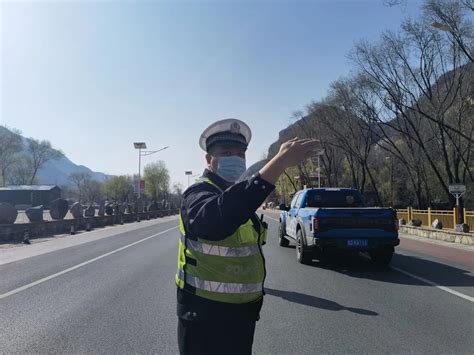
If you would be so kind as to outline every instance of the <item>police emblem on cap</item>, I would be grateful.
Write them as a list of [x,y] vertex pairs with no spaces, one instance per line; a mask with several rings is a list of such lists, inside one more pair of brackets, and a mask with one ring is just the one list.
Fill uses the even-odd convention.
[[231,133],[240,133],[240,127],[239,123],[235,122],[234,121],[231,125],[230,130]]

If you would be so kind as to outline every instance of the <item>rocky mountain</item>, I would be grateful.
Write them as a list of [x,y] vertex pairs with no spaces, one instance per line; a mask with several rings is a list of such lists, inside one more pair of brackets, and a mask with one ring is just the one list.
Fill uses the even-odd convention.
[[[452,99],[452,94],[446,94],[446,90],[450,90],[454,93],[458,94],[457,90],[452,89],[454,75],[461,75],[458,73],[462,72],[465,78],[462,82],[462,86],[465,98],[471,103],[471,111],[474,106],[474,87],[471,80],[467,79],[474,77],[474,63],[467,63],[460,68],[456,74],[452,71],[448,71],[437,79],[430,88],[431,91],[438,94],[441,99],[447,97],[446,102],[450,102],[449,99]],[[314,126],[317,125],[318,116],[317,112],[312,114],[307,115],[298,120],[279,132],[279,136],[278,140],[271,144],[268,150],[268,158],[272,158],[278,151],[281,144],[290,139],[301,134],[302,127]],[[419,101],[418,105],[428,111],[427,106],[428,108],[431,104],[427,99],[422,97]],[[400,118],[395,116],[390,122],[392,125],[397,126],[397,122]],[[375,137],[381,137],[380,132],[376,130]],[[427,121],[427,125],[431,122]]]
[[[85,166],[75,164],[64,155],[62,158],[46,162],[38,173],[36,184],[55,185],[70,185],[69,175],[72,173],[79,172],[89,173],[94,180],[101,181],[105,181],[109,176],[100,172],[95,172]],[[0,135],[4,133],[17,134],[0,125]],[[21,136],[24,148],[28,142],[28,138]]]
[[70,173],[80,172],[89,173],[94,180],[101,181],[105,181],[109,176],[105,174],[100,172],[95,172],[85,166],[81,165],[76,165],[70,160],[66,157],[60,158],[62,159],[47,162],[42,169],[38,172],[38,184],[45,184],[66,185],[70,184],[69,177]]

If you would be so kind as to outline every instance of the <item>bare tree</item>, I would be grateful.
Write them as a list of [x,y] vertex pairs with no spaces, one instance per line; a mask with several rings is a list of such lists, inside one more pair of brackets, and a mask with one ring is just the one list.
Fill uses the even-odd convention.
[[69,180],[71,181],[75,188],[78,200],[78,202],[82,202],[84,196],[84,192],[86,184],[91,181],[91,174],[87,172],[74,172],[69,175]]
[[83,195],[86,202],[91,204],[94,203],[101,203],[99,202],[103,199],[102,188],[102,183],[96,180],[90,179],[89,179],[84,182],[82,189],[83,191]]
[[[468,176],[472,180],[472,172],[469,162],[473,138],[473,120],[468,111],[470,91],[472,87],[472,66],[462,61],[461,53],[425,22],[406,21],[403,25],[400,34],[385,33],[382,42],[375,46],[364,43],[358,45],[352,57],[362,72],[371,82],[372,88],[379,101],[378,120],[405,138],[407,143],[417,145],[447,195],[451,198],[448,191],[448,183],[462,182],[462,176]],[[452,109],[458,105],[457,111]],[[438,160],[442,161],[441,167]]]
[[344,154],[349,168],[348,171],[351,177],[352,187],[359,189],[363,194],[366,189],[366,182],[369,178],[375,197],[375,202],[380,205],[381,202],[375,179],[370,167],[369,161],[373,146],[375,145],[375,136],[373,132],[372,124],[360,109],[358,102],[352,93],[352,85],[351,80],[340,80],[333,83],[329,97],[319,103],[314,104],[311,108],[312,114],[318,117],[318,120],[325,129],[326,143]]
[[[422,158],[419,147],[411,140],[409,135],[401,134],[391,126],[394,122],[391,110],[385,115],[383,113],[387,111],[384,104],[380,99],[379,92],[368,77],[362,75],[358,75],[352,79],[352,94],[357,98],[358,104],[363,107],[363,111],[369,121],[375,125],[372,130],[378,147],[384,152],[378,159],[390,158],[392,167],[400,164],[413,188],[414,192],[417,196],[418,206],[424,205],[423,195],[420,187],[422,183],[422,176],[425,170],[424,168],[426,164]],[[404,185],[405,182],[398,182]]]
[[[385,184],[382,191],[386,191],[387,183],[380,172],[390,157],[390,175],[395,181],[390,183],[390,190],[398,191],[404,201],[415,199],[419,207],[438,201],[443,193],[453,202],[447,186],[452,183],[474,183],[473,155],[474,151],[474,96],[473,23],[469,17],[474,9],[472,0],[425,0],[423,16],[417,21],[409,20],[403,22],[399,31],[384,33],[379,43],[373,44],[362,42],[355,48],[351,56],[356,66],[356,75],[350,79],[338,80],[332,86],[327,99],[309,104],[306,115],[301,111],[294,111],[293,116],[294,123],[285,132],[291,131],[294,135],[320,139],[326,151],[322,164],[331,185],[336,179],[336,185],[349,183],[363,191],[370,188],[379,196],[379,186]],[[307,179],[312,169],[311,162],[307,162],[288,172],[292,176],[298,174],[302,179]],[[385,5],[392,6],[403,4],[407,1],[385,0]],[[287,183],[290,177],[283,179]]]
[[5,186],[7,183],[10,171],[12,167],[18,160],[18,156],[22,149],[22,144],[21,137],[18,131],[11,131],[1,126],[0,127],[0,162],[1,186]]
[[473,48],[474,34],[474,27],[472,22],[469,18],[469,11],[474,11],[474,2],[471,0],[458,1],[446,0],[426,0],[426,1],[423,7],[425,15],[431,22],[432,26],[440,30],[448,32],[452,39],[458,46],[461,51],[466,55],[470,62],[474,62],[474,52]]
[[[378,139],[378,126],[364,104],[361,104],[354,93],[358,84],[356,79],[341,79],[332,83],[330,95],[332,103],[335,107],[339,108],[335,114],[342,112],[344,116],[343,120],[346,132],[345,132],[350,138],[349,147],[345,147],[346,152],[351,155],[351,159],[356,160],[360,167],[361,174],[363,179],[362,188],[363,192],[365,189],[365,176],[366,173],[375,194],[375,201],[379,206],[381,202],[380,197],[374,175],[370,164],[374,146]],[[344,138],[339,133],[339,139],[344,142]]]
[[469,10],[474,11],[474,0],[461,0],[461,4],[467,9]]
[[[333,127],[324,124],[321,117],[318,113],[319,102],[313,102],[306,106],[307,116],[301,111],[294,111],[292,117],[294,121],[293,128],[293,135],[304,138],[312,138],[319,139],[324,153],[320,158],[321,172],[327,179],[329,186],[340,186],[344,165],[343,167],[344,158],[339,149],[337,149],[333,143],[332,131]],[[311,181],[310,175],[313,175],[316,168],[314,161],[309,160],[299,165],[298,169],[303,181]],[[289,178],[291,183],[294,185],[293,181]]]
[[49,141],[44,140],[40,141],[33,138],[29,138],[27,147],[27,151],[30,156],[32,160],[33,166],[32,174],[30,178],[30,184],[32,184],[38,172],[44,164],[48,161],[58,159],[62,157],[63,153],[57,150],[53,149]]
[[33,184],[31,179],[33,168],[33,164],[32,160],[30,156],[26,154],[18,155],[16,162],[11,166],[11,170],[9,174],[8,181],[13,185],[24,185]]

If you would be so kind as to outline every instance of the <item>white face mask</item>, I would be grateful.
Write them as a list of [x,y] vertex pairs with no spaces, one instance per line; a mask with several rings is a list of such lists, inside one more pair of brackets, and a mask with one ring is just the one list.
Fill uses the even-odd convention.
[[216,173],[225,180],[229,182],[233,182],[237,181],[240,177],[246,170],[246,159],[236,156],[230,156],[226,157],[218,157],[218,165]]

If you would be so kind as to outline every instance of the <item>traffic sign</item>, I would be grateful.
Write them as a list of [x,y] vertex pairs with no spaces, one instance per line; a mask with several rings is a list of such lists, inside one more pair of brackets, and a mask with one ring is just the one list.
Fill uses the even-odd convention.
[[453,185],[449,185],[449,191],[456,199],[456,205],[458,209],[459,207],[459,200],[462,195],[466,192],[466,186],[461,184],[451,184]]
[[466,192],[466,187],[465,185],[457,184],[451,184],[453,185],[449,185],[449,192],[452,194],[462,194]]

